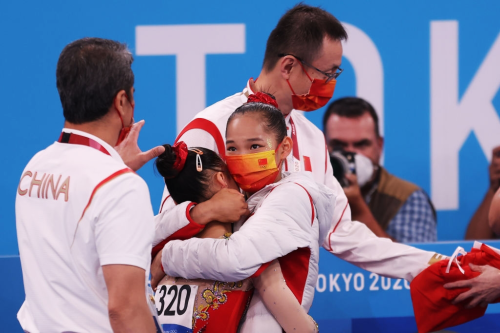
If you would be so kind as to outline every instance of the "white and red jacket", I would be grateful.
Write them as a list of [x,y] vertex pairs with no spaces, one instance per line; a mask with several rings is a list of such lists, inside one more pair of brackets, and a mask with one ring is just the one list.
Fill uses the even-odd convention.
[[16,225],[26,299],[18,314],[18,318],[24,331],[33,333],[44,332],[112,332],[108,312],[108,293],[101,266],[112,264],[131,265],[144,269],[145,276],[149,276],[151,243],[154,230],[154,218],[147,185],[141,178],[125,165],[120,156],[110,145],[95,136],[77,130],[66,129],[60,140],[35,155],[22,173],[17,191],[16,204]]
[[[286,118],[288,134],[294,141],[294,151],[288,159],[284,168],[291,172],[299,171],[309,173],[316,183],[323,184],[331,190],[331,213],[327,227],[319,229],[320,242],[323,247],[336,256],[371,272],[394,278],[403,278],[410,281],[421,271],[426,268],[434,253],[425,251],[377,237],[362,223],[351,221],[350,209],[342,187],[334,177],[327,153],[323,133],[300,113],[293,110]],[[191,239],[185,242],[170,242],[163,250],[162,260],[166,273],[173,276],[194,277],[227,281],[237,281],[248,277],[257,272],[262,265],[274,259],[282,257],[304,247],[305,238],[308,234],[295,232],[293,240],[278,223],[267,223],[265,218],[259,224],[262,228],[254,234],[248,232],[240,236],[242,240],[239,247],[225,246],[213,246],[213,239]],[[236,108],[247,101],[248,87],[242,92],[229,97],[209,107],[198,114],[195,118],[177,137],[191,147],[200,146],[212,149],[225,157],[225,131],[227,119]],[[192,203],[182,203],[176,207],[165,191],[159,215],[155,216],[156,223],[155,242],[159,251],[165,240],[188,239],[204,228],[190,219],[189,212]],[[291,202],[291,196],[283,193],[286,206],[281,208],[284,214],[296,215],[295,206]],[[318,214],[325,213],[327,206],[316,207]],[[274,236],[272,243],[267,237],[262,236],[266,233]],[[276,220],[277,209],[268,220]],[[199,255],[208,258],[203,261],[196,261]],[[252,221],[259,220],[254,216]]]
[[[164,248],[162,254],[162,263],[166,273],[172,276],[181,276],[189,279],[200,277],[216,280],[232,282],[241,280],[256,274],[267,267],[266,263],[278,258],[287,284],[307,312],[312,304],[318,274],[319,246],[329,248],[332,241],[332,253],[361,267],[390,277],[411,279],[427,266],[434,253],[420,250],[377,237],[362,223],[350,221],[349,207],[344,211],[341,219],[332,227],[332,217],[335,213],[339,195],[325,186],[314,182],[304,173],[285,173],[286,177],[279,182],[269,185],[249,198],[248,203],[253,215],[233,234],[229,240],[205,239],[193,238],[187,241],[170,241]],[[281,328],[262,302],[259,295],[255,293],[242,328],[242,332],[281,332]]]
[[[168,263],[167,270],[177,276],[192,278],[201,274],[213,280],[225,281],[229,277],[232,282],[257,274],[268,266],[262,265],[279,257],[280,266],[286,283],[301,305],[308,311],[312,304],[318,274],[319,250],[321,243],[320,234],[328,231],[330,224],[330,217],[333,211],[333,194],[331,190],[315,182],[305,173],[286,173],[281,181],[267,186],[253,195],[248,200],[249,209],[253,215],[244,222],[235,225],[236,232],[227,240],[212,239],[208,242],[198,242],[202,239],[194,239],[188,242],[179,242],[173,246],[166,246],[163,255]],[[277,332],[282,332],[279,325],[256,293],[250,304],[242,332],[273,332],[273,326]],[[230,266],[231,274],[223,268],[219,267],[220,263],[225,263]]]
[[[285,118],[288,130],[287,135],[293,139],[293,152],[285,162],[283,170],[292,172],[303,171],[310,173],[314,180],[333,189],[340,187],[334,177],[332,168],[329,159],[323,133],[318,128],[302,115],[300,111],[292,110],[290,114]],[[176,141],[184,141],[188,147],[203,147],[217,152],[224,160],[225,156],[225,136],[227,121],[230,115],[240,106],[247,102],[248,95],[252,93],[247,82],[247,87],[241,92],[233,95],[208,107],[199,113],[179,134]],[[204,228],[190,221],[186,209],[187,203],[176,206],[165,187],[159,214],[156,218],[156,230],[153,245],[157,245],[168,237],[170,239],[187,239]],[[175,237],[171,236],[176,233]]]
[[[293,153],[289,156],[285,165],[285,171],[294,172],[298,160],[299,170],[309,173],[315,181],[330,188],[333,192],[335,203],[329,232],[324,235],[323,247],[339,257],[369,271],[388,276],[410,280],[428,264],[426,259],[431,253],[394,243],[387,239],[379,239],[363,223],[351,223],[350,209],[344,191],[333,175],[333,171],[328,155],[323,133],[298,111],[294,110],[285,118],[288,129],[288,134],[293,140]],[[176,141],[184,141],[190,147],[201,146],[215,151],[225,158],[225,135],[227,120],[236,109],[247,101],[247,97],[251,91],[247,82],[247,87],[241,92],[235,94],[208,107],[199,113],[179,134]],[[165,187],[159,214],[155,218],[155,235],[153,246],[158,245],[168,239],[188,239],[202,230],[203,226],[190,219],[189,210],[193,204],[189,202],[182,203],[176,206]],[[391,260],[390,264],[381,260]]]

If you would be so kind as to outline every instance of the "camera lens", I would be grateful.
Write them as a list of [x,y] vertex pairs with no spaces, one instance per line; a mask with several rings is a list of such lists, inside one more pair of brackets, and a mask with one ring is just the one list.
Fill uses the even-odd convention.
[[345,156],[341,152],[337,151],[335,151],[330,154],[330,159],[333,170],[333,174],[334,176],[339,182],[342,187],[344,187],[348,186],[348,182],[346,178],[345,177],[346,172],[348,172],[349,168],[349,163]]

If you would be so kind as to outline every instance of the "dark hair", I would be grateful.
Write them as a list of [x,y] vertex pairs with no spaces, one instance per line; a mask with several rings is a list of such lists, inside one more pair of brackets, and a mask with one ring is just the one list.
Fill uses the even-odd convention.
[[[231,121],[237,116],[243,115],[247,113],[253,113],[257,114],[261,117],[267,132],[274,134],[276,139],[278,143],[282,142],[285,137],[287,133],[286,123],[283,115],[280,110],[272,105],[264,103],[258,102],[251,102],[243,104],[239,107],[232,113],[228,119],[226,129],[226,137],[227,135],[227,129]],[[268,95],[275,99],[271,94],[266,94]]]
[[208,190],[212,174],[214,174],[207,171],[224,172],[229,175],[226,165],[219,155],[212,150],[200,147],[194,147],[204,153],[200,155],[203,170],[199,173],[196,168],[196,152],[189,150],[183,169],[179,171],[172,169],[176,159],[176,155],[170,144],[164,144],[165,150],[155,161],[155,165],[160,174],[164,177],[164,181],[173,200],[177,203],[188,201],[199,203],[207,200],[211,197]]
[[365,100],[361,98],[355,97],[347,97],[338,99],[330,104],[327,109],[323,117],[323,130],[326,131],[326,125],[330,117],[334,114],[344,117],[352,118],[356,118],[361,116],[367,113],[371,116],[374,122],[376,135],[380,138],[379,127],[379,121],[378,116],[375,110],[371,104]]
[[333,40],[347,40],[347,33],[342,25],[333,15],[318,7],[314,7],[299,3],[282,16],[277,25],[268,38],[263,65],[264,70],[271,71],[275,66],[280,57],[284,54],[291,54],[309,63],[314,61],[323,44],[324,37],[327,36]]
[[110,40],[98,38],[83,38],[68,44],[61,53],[57,64],[56,75],[57,86],[65,118],[69,123],[80,124],[97,120],[107,114],[117,93],[123,89],[129,95],[134,83],[134,75],[131,68],[133,57],[125,44]]

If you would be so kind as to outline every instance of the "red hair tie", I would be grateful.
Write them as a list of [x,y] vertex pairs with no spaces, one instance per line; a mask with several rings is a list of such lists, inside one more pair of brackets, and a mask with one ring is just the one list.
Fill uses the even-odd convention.
[[172,148],[176,155],[176,159],[174,163],[172,168],[177,171],[180,172],[184,167],[188,153],[188,149],[186,143],[182,141],[178,141]]
[[257,92],[257,93],[249,95],[248,98],[247,103],[257,102],[259,103],[268,104],[273,106],[278,109],[278,105],[276,100],[268,94],[260,92]]

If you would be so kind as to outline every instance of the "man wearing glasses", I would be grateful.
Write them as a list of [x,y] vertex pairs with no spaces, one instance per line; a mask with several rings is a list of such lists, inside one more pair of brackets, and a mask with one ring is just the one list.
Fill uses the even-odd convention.
[[[225,158],[225,136],[227,119],[235,109],[246,103],[249,95],[258,91],[268,92],[275,96],[288,128],[287,134],[293,140],[293,152],[285,161],[283,169],[289,172],[306,172],[319,184],[323,184],[331,189],[329,193],[332,206],[331,227],[320,235],[322,247],[336,256],[369,271],[394,278],[403,278],[410,281],[434,259],[440,255],[393,242],[388,239],[378,237],[363,223],[352,221],[348,201],[340,184],[334,177],[323,133],[297,110],[314,111],[327,104],[333,94],[337,78],[341,72],[342,46],[340,42],[348,37],[341,23],[334,16],[319,8],[300,4],[287,12],[280,20],[268,39],[262,70],[257,80],[250,79],[243,91],[227,98],[203,110],[182,130],[177,139],[186,142],[188,146],[202,146],[216,151]],[[276,233],[276,223],[264,223],[262,229],[256,234],[250,226],[254,220],[248,220],[236,233],[240,239],[245,239],[245,247],[223,239],[196,239],[191,237],[202,230],[205,224],[211,221],[211,212],[216,211],[220,222],[235,222],[234,216],[230,219],[231,204],[218,205],[213,202],[219,194],[214,195],[210,200],[195,205],[189,202],[174,204],[166,190],[159,214],[156,218],[156,228],[153,252],[158,252],[151,266],[152,279],[151,283],[154,288],[164,275],[211,279],[221,281],[238,281],[259,273],[269,262],[282,257],[301,266],[293,269],[294,279],[286,279],[287,285],[304,286],[313,267],[299,263],[307,262],[310,253],[299,248],[301,242],[293,243],[281,233]],[[248,323],[265,322],[267,327],[253,331],[277,332],[281,330],[256,293],[253,297],[246,316]],[[313,295],[296,293],[297,299],[306,310],[311,304]],[[291,214],[292,209],[280,212],[284,214]],[[322,209],[314,210],[318,214],[322,214]],[[274,235],[271,240],[263,235]],[[299,234],[292,239],[301,239]]]
[[[176,141],[184,141],[189,146],[199,146],[211,149],[225,157],[225,135],[227,119],[233,111],[247,101],[248,96],[254,92],[263,91],[274,95],[286,120],[289,135],[293,141],[293,154],[285,161],[284,170],[291,172],[305,171],[311,174],[315,181],[336,190],[342,190],[334,178],[322,131],[297,111],[314,111],[326,105],[333,95],[337,77],[341,74],[342,48],[341,41],[347,39],[347,33],[339,21],[331,14],[319,8],[305,5],[297,5],[286,13],[280,20],[268,39],[262,70],[256,80],[250,79],[243,91],[214,104],[201,112],[181,131]],[[171,215],[167,212],[172,209],[181,211],[184,205],[175,207],[165,188],[160,210],[160,214]],[[190,226],[187,215],[183,221],[171,222],[167,233]],[[201,223],[206,222],[197,219],[198,213],[204,210],[200,204],[191,210],[192,220]],[[165,220],[173,220],[165,215]],[[165,239],[161,233],[158,238]]]

